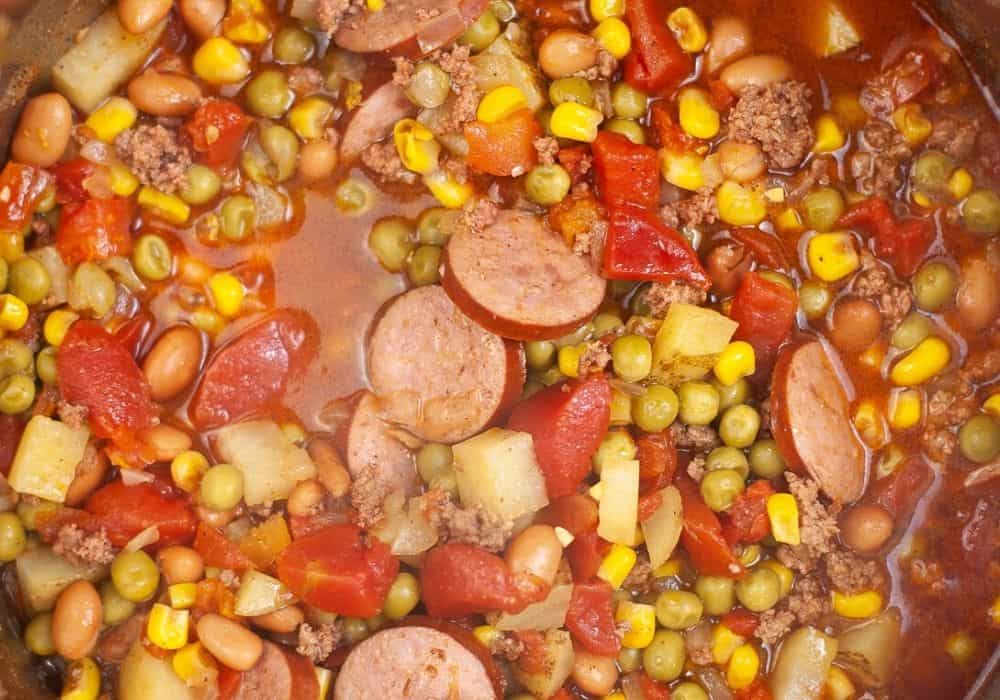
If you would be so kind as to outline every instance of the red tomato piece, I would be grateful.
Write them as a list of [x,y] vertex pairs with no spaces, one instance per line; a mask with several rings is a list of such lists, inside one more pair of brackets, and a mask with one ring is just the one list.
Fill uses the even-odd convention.
[[873,88],[862,94],[862,103],[877,95],[875,108],[887,112],[920,96],[938,79],[942,71],[940,63],[930,52],[919,48],[914,48],[907,51],[887,70],[876,77]]
[[71,326],[56,356],[58,384],[64,400],[86,408],[91,429],[98,437],[111,439],[121,450],[129,450],[139,444],[136,433],[155,424],[158,411],[150,396],[150,388],[145,376],[128,350],[99,324],[88,320],[79,320]]
[[609,206],[628,204],[650,209],[658,204],[660,192],[660,166],[656,150],[643,144],[636,144],[621,134],[602,130],[592,145],[596,182],[602,202]]
[[7,475],[9,471],[22,434],[24,430],[25,424],[19,417],[2,414],[0,418],[0,473]]
[[636,439],[637,459],[640,464],[640,489],[642,493],[648,493],[659,489],[672,482],[677,468],[677,452],[669,432],[650,434],[642,434]]
[[606,278],[613,279],[655,281],[667,283],[673,280],[683,280],[706,290],[710,287],[710,282],[695,250],[679,233],[662,222],[656,214],[631,206],[611,207],[603,260],[603,273]]
[[757,615],[750,611],[743,608],[735,608],[721,617],[721,623],[736,634],[745,637],[751,636],[759,625],[759,620]]
[[108,178],[107,166],[100,166],[81,157],[74,159],[57,164],[52,169],[56,182],[56,199],[60,204],[84,202],[92,196],[86,186],[89,179],[95,176],[102,168]]
[[34,166],[8,161],[0,175],[0,191],[8,191],[10,196],[0,199],[0,231],[20,231],[28,225],[40,200],[48,187],[52,185],[52,177],[45,171]]
[[650,108],[650,120],[660,146],[669,151],[681,153],[692,150],[697,144],[697,140],[686,133],[674,120],[668,102],[660,100],[653,103]]
[[523,645],[523,651],[515,663],[519,668],[528,673],[538,674],[544,672],[546,668],[547,658],[545,651],[544,635],[540,631],[534,630],[514,631],[514,636]]
[[721,525],[717,516],[702,500],[695,484],[686,475],[677,479],[676,484],[682,498],[683,514],[683,527],[680,540],[688,554],[695,569],[700,573],[731,578],[742,578],[745,572],[724,538]]
[[389,589],[399,570],[399,562],[391,553],[389,547],[376,538],[366,535],[354,524],[332,525],[312,535],[293,541],[278,558],[277,570],[280,580],[300,599],[323,610],[347,616],[367,618],[379,613]]
[[600,444],[610,425],[611,389],[603,374],[595,374],[585,379],[568,381],[545,388],[515,406],[508,422],[509,429],[532,433],[537,458],[545,479],[549,498],[553,499],[574,492],[591,469],[591,457]]
[[76,264],[89,261],[102,260],[112,257],[129,255],[133,244],[130,228],[133,216],[133,208],[131,200],[116,197],[107,199],[89,199],[80,203],[69,203],[63,206],[56,234],[56,247],[66,264]]
[[880,197],[871,197],[854,205],[845,212],[837,222],[840,227],[854,227],[861,226],[870,230],[874,238],[876,254],[888,260],[899,275],[905,277],[913,274],[933,242],[935,233],[933,223],[923,219],[906,219],[900,222],[895,219],[887,202]]
[[930,486],[933,480],[933,471],[921,458],[911,458],[898,467],[894,473],[874,482],[870,488],[869,498],[892,514],[898,525],[911,514],[918,500]]
[[735,691],[733,695],[733,700],[772,700],[773,696],[765,681],[758,677],[750,686],[744,689]]
[[795,324],[798,303],[794,292],[780,284],[764,278],[754,272],[749,272],[744,275],[731,305],[730,318],[739,323],[733,339],[747,341],[754,347],[757,366],[757,377],[766,376],[772,367],[779,348],[790,336]]
[[318,347],[318,329],[312,318],[302,311],[285,309],[272,312],[223,346],[209,359],[189,408],[190,418],[197,429],[215,428],[243,418],[262,414],[278,408],[292,376],[301,371],[313,358]]
[[526,172],[537,164],[537,154],[533,141],[542,135],[542,130],[530,109],[522,109],[502,120],[492,123],[474,120],[465,124],[464,134],[469,147],[466,161],[471,168],[483,173],[499,176],[511,176]]
[[133,317],[125,322],[115,330],[114,336],[132,356],[137,358],[140,354],[142,347],[153,327],[154,321],[152,314],[144,308]]
[[202,103],[185,124],[185,128],[191,140],[193,148],[198,155],[200,162],[210,166],[225,165],[233,162],[242,150],[244,138],[253,122],[234,101],[218,99],[211,99]]
[[203,557],[205,565],[219,568],[240,571],[253,568],[253,564],[246,555],[241,552],[237,543],[231,541],[220,531],[204,522],[199,522],[192,547]]
[[122,547],[143,530],[155,525],[160,533],[156,547],[190,543],[196,532],[197,520],[186,495],[177,494],[163,482],[148,482],[132,485],[116,480],[105,485],[92,494],[85,504],[85,510],[95,517],[116,547]]
[[620,651],[620,640],[617,634],[613,611],[613,591],[610,585],[603,581],[591,583],[575,583],[566,618],[565,625],[576,643],[592,653],[604,656],[614,656]]
[[595,529],[576,534],[573,541],[565,550],[566,557],[572,571],[574,580],[580,582],[589,581],[595,577],[605,555],[610,548],[610,544],[598,536]]
[[721,112],[726,112],[736,103],[736,96],[720,79],[709,79],[708,84],[710,101],[715,108]]
[[452,542],[432,548],[426,556],[420,575],[422,598],[428,614],[433,617],[454,618],[497,611],[517,612],[526,607],[515,588],[509,571],[503,559],[478,546]]
[[625,59],[624,72],[626,82],[636,89],[650,93],[659,93],[675,87],[692,71],[694,66],[692,58],[680,48],[674,36],[667,26],[663,5],[655,0],[633,0],[626,4],[626,17],[630,26],[632,38],[632,49]]
[[735,228],[729,233],[733,239],[745,245],[752,252],[758,264],[776,270],[790,270],[789,258],[782,242],[778,237],[755,228]]
[[654,680],[645,673],[639,674],[639,686],[642,691],[644,700],[670,700],[670,692],[667,686]]
[[770,533],[770,522],[766,509],[766,503],[768,498],[776,492],[766,480],[757,480],[739,494],[725,514],[725,524],[723,529],[726,541],[732,546],[739,542],[750,543],[758,542]]
[[589,167],[585,167],[591,154],[590,148],[585,145],[580,145],[561,148],[558,152],[556,156],[557,162],[565,168],[570,175],[574,185],[584,179],[589,171]]
[[596,529],[598,522],[598,505],[593,499],[586,495],[579,493],[571,493],[554,500],[536,515],[535,522],[550,525],[554,527],[562,527],[575,536],[585,531]]

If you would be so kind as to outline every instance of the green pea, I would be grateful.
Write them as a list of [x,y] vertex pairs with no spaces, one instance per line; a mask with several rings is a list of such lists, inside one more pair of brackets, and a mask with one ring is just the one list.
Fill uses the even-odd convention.
[[747,459],[743,451],[731,446],[722,446],[714,449],[707,455],[706,460],[705,467],[707,471],[713,471],[726,469],[738,471],[742,478],[746,479],[749,474],[749,467]]
[[342,618],[342,626],[341,630],[345,640],[349,644],[353,644],[361,641],[367,637],[370,633],[368,626],[363,619],[354,617]]
[[615,339],[611,346],[612,364],[616,375],[625,381],[634,382],[640,381],[648,376],[652,367],[652,346],[647,337],[633,334],[628,334]]
[[531,369],[542,371],[550,367],[555,360],[556,352],[556,346],[550,341],[527,341],[524,346],[527,366]]
[[553,81],[549,88],[549,99],[554,107],[564,103],[570,102],[590,107],[593,103],[594,97],[590,83],[583,77],[565,77]]
[[[630,673],[639,670],[642,664],[642,649],[635,649],[622,647],[617,657],[617,662],[622,673]],[[530,697],[534,700],[534,696]]]
[[57,348],[50,346],[41,350],[36,357],[35,361],[37,377],[43,382],[48,385],[53,386],[57,384],[57,371],[56,362]]
[[569,345],[578,345],[588,340],[592,337],[594,330],[593,324],[588,322],[582,325],[575,330],[553,341],[553,342],[558,349]]
[[899,350],[908,350],[916,346],[933,332],[933,325],[930,320],[915,311],[906,316],[893,332],[890,343]]
[[709,696],[703,688],[695,683],[691,682],[684,682],[672,689],[671,694],[672,700],[709,700]]
[[568,194],[572,181],[570,175],[560,164],[534,166],[525,177],[524,184],[526,194],[531,201],[544,206],[550,206],[561,202]]
[[768,270],[758,270],[757,273],[760,277],[780,285],[794,292],[795,288],[794,284],[788,276],[782,273],[772,270]]
[[281,182],[291,178],[295,174],[300,147],[298,137],[289,129],[280,125],[272,124],[259,129],[259,140],[261,147],[274,166],[275,180]]
[[295,95],[289,86],[287,78],[283,72],[273,69],[262,71],[252,78],[245,88],[246,100],[250,111],[257,116],[266,118],[275,119],[281,118],[293,104]]
[[27,541],[25,530],[18,516],[12,512],[0,513],[0,562],[8,562],[13,561],[24,551]]
[[693,589],[702,601],[706,613],[717,616],[723,615],[731,610],[735,603],[735,589],[733,580],[725,577],[701,576],[696,579]]
[[23,232],[15,231],[0,232],[0,256],[9,264],[11,264],[25,255],[25,245],[24,241],[25,235]]
[[252,199],[243,195],[233,195],[225,200],[220,209],[222,235],[227,240],[234,243],[246,240],[252,233],[255,227],[256,217],[256,208]]
[[679,413],[681,421],[689,425],[709,425],[719,413],[720,399],[718,391],[709,383],[701,381],[689,381],[681,384],[678,388],[678,394],[680,405]]
[[47,269],[35,257],[25,256],[14,262],[10,267],[8,279],[8,290],[26,304],[31,305],[41,302],[48,294],[51,288],[51,278]]
[[52,613],[46,612],[34,616],[26,627],[24,633],[24,644],[30,652],[39,656],[50,656],[55,654],[55,647],[52,635]]
[[609,312],[601,312],[593,319],[593,323],[595,335],[599,337],[624,326],[624,323],[618,314]]
[[962,206],[962,218],[966,227],[973,232],[992,235],[1000,233],[1000,195],[991,190],[980,189],[971,193]]
[[15,415],[27,411],[34,402],[36,392],[34,379],[25,375],[14,375],[0,381],[0,413]]
[[612,107],[616,116],[626,119],[639,119],[645,116],[648,108],[648,95],[632,87],[622,80],[615,84],[611,92]]
[[306,62],[314,55],[316,48],[313,36],[302,28],[293,25],[284,27],[278,31],[274,39],[272,50],[273,55],[276,61],[287,64],[301,64]]
[[184,201],[192,205],[203,205],[215,199],[220,192],[222,184],[220,176],[212,169],[204,165],[194,164],[188,168],[185,177],[185,182],[179,194]]
[[918,190],[927,194],[934,194],[944,192],[947,188],[949,179],[955,168],[955,163],[948,155],[936,150],[928,150],[919,156],[914,163],[911,172],[911,181]]
[[352,178],[348,178],[339,185],[335,192],[335,201],[341,212],[349,216],[360,216],[370,210],[375,200],[375,193],[371,187],[362,181]]
[[592,463],[595,473],[600,474],[606,464],[612,461],[633,460],[637,454],[637,447],[629,431],[621,429],[607,431],[592,459]]
[[676,419],[678,412],[678,398],[675,392],[669,387],[657,384],[652,384],[641,394],[632,399],[632,406],[631,415],[634,422],[643,431],[653,433],[660,432],[668,428]]
[[406,92],[411,101],[421,108],[430,109],[439,107],[445,102],[451,93],[451,80],[447,73],[435,63],[427,61],[417,64],[407,85]]
[[104,623],[109,626],[118,624],[131,617],[136,608],[136,603],[123,597],[119,592],[111,580],[106,580],[100,588]]
[[424,245],[417,248],[410,257],[406,264],[407,277],[414,286],[424,286],[437,283],[440,279],[439,270],[442,252],[440,247],[431,245]]
[[390,272],[401,272],[405,267],[407,259],[416,246],[413,241],[415,234],[414,226],[409,220],[398,217],[389,217],[380,220],[375,223],[369,236],[369,246],[382,266]]
[[915,275],[912,284],[916,302],[919,308],[933,312],[939,311],[953,300],[957,284],[957,275],[949,266],[941,262],[931,262],[922,266]]
[[146,234],[137,239],[132,255],[132,262],[135,269],[141,276],[151,281],[162,281],[170,277],[173,267],[173,256],[169,246],[163,238],[155,234]]
[[491,10],[486,10],[457,40],[459,44],[468,45],[473,53],[478,53],[488,47],[499,36],[501,29],[498,19]]
[[745,403],[752,397],[752,388],[749,382],[746,378],[741,378],[732,384],[727,386],[713,379],[711,383],[718,393],[719,397],[719,410],[723,411],[733,406]]
[[115,557],[111,565],[111,579],[118,593],[127,600],[137,603],[145,601],[152,597],[155,593],[159,584],[160,574],[158,567],[152,558],[142,550],[123,551]]
[[758,568],[753,570],[743,579],[737,582],[735,588],[736,597],[743,606],[749,610],[759,613],[774,607],[780,598],[781,582],[777,575],[771,570],[767,568]]
[[202,479],[199,491],[202,503],[208,508],[217,511],[224,511],[235,507],[243,499],[244,485],[244,476],[241,470],[230,464],[217,464],[206,471]]
[[743,478],[738,471],[731,469],[721,469],[708,472],[704,475],[700,484],[700,491],[702,498],[711,509],[717,512],[725,511],[732,505],[736,497],[743,491],[745,486]]
[[96,264],[89,262],[84,262],[78,266],[71,278],[68,295],[68,300],[72,309],[80,313],[89,313],[98,318],[105,316],[112,308],[117,296],[117,287],[108,273]]
[[427,484],[452,469],[453,459],[452,449],[450,445],[438,443],[426,443],[417,452],[416,461],[419,474]]
[[607,121],[604,126],[604,129],[610,132],[621,134],[636,144],[646,144],[646,136],[645,131],[639,123],[633,120],[618,118]]
[[751,470],[754,475],[766,479],[774,479],[779,477],[783,474],[785,467],[785,462],[774,440],[769,438],[756,441],[751,447],[749,457]]
[[489,4],[489,8],[498,19],[501,22],[507,23],[513,20],[517,17],[517,10],[514,4],[509,0],[490,0]]
[[402,619],[414,609],[420,600],[420,586],[417,578],[408,572],[402,572],[397,575],[388,592],[383,607],[385,618],[392,620]]
[[441,246],[445,245],[450,238],[451,226],[455,212],[443,207],[433,207],[423,211],[418,218],[417,225],[417,233],[420,244]]
[[815,280],[806,280],[799,288],[798,292],[800,308],[809,320],[816,320],[824,317],[833,299],[833,295],[829,287],[821,281]]
[[984,415],[976,415],[964,423],[959,431],[959,444],[961,452],[966,459],[979,463],[987,462],[995,458],[1000,452],[1000,425],[991,417]]
[[5,291],[8,283],[9,273],[9,266],[6,260],[0,257],[0,293]]
[[656,616],[659,623],[664,627],[675,630],[684,630],[698,623],[702,619],[703,607],[701,599],[695,594],[691,592],[678,590],[670,590],[660,593],[656,600]]
[[743,566],[750,567],[754,565],[760,560],[762,550],[759,544],[749,544],[743,543],[740,547],[738,559]]
[[643,664],[645,672],[654,680],[662,682],[669,682],[679,677],[683,671],[686,655],[686,649],[683,636],[674,630],[658,630],[649,646],[643,652]]
[[837,221],[843,213],[845,206],[843,197],[839,191],[831,187],[822,187],[810,193],[803,198],[802,209],[805,222],[810,229],[821,232],[830,231],[835,227]]
[[739,448],[746,448],[752,445],[758,434],[761,420],[758,412],[750,406],[743,404],[728,408],[722,415],[719,425],[719,435],[725,444]]
[[0,379],[4,379],[12,375],[21,374],[31,375],[33,368],[33,355],[29,346],[22,341],[12,338],[2,338],[0,342]]

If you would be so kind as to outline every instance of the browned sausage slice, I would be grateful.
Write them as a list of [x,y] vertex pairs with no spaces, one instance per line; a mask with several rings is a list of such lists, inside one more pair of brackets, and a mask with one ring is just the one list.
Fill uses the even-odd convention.
[[309,698],[317,698],[319,694],[318,680],[310,662],[300,655],[271,642],[265,642],[263,652],[258,662],[241,676],[240,684],[232,700],[297,700]]
[[334,693],[334,700],[373,700],[377,698],[400,700],[449,700],[453,698],[464,700],[494,700],[497,696],[493,683],[485,666],[469,649],[446,633],[427,627],[406,626],[383,630],[362,642],[352,650],[340,670]]
[[369,392],[365,392],[358,402],[347,428],[345,449],[348,469],[353,477],[357,478],[367,467],[375,468],[381,492],[385,494],[394,491],[401,491],[407,495],[416,495],[419,491],[419,480],[413,454],[393,432],[390,426],[380,418],[380,407],[378,399]]
[[844,384],[822,344],[813,340],[799,345],[786,347],[780,354],[773,373],[771,401],[771,430],[782,454],[793,471],[810,474],[830,498],[843,503],[854,502],[864,491],[868,454],[853,429],[849,413],[849,403]]
[[480,233],[464,226],[455,232],[446,248],[445,273],[441,284],[461,309],[486,328],[504,337],[521,340],[556,339],[575,329],[596,313],[604,297],[606,281],[595,272],[584,258],[573,253],[560,236],[547,229],[538,217],[523,212],[505,211],[500,214],[495,222]]
[[340,147],[340,156],[342,161],[349,162],[358,158],[363,150],[373,143],[383,140],[390,134],[395,123],[401,119],[411,116],[416,113],[416,107],[409,99],[400,85],[390,81],[381,86],[365,99],[351,117],[345,129]]
[[380,12],[365,11],[345,21],[334,36],[334,40],[341,48],[360,53],[384,51],[415,58],[425,55],[454,41],[484,12],[489,0],[390,0]]
[[479,326],[462,313],[439,286],[428,286],[411,290],[391,301],[375,327],[368,350],[368,368],[370,381],[383,406],[383,415],[428,441],[454,443],[476,434],[499,417],[520,395],[525,377],[523,354],[519,345],[502,339]]

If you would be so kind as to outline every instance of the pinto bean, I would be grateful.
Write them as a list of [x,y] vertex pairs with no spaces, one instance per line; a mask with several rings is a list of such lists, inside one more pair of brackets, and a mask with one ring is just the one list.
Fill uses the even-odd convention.
[[318,140],[302,145],[299,156],[299,172],[302,177],[308,180],[319,180],[330,176],[336,168],[338,161],[338,152],[336,146],[325,140]]
[[575,655],[572,676],[573,680],[580,689],[591,695],[604,696],[611,694],[618,680],[618,670],[615,657],[600,656],[577,648]]
[[726,297],[735,293],[745,273],[749,271],[752,264],[752,256],[748,254],[744,246],[736,241],[727,241],[713,248],[706,257],[706,270],[712,282],[714,292],[721,297]]
[[166,424],[161,424],[144,430],[140,434],[140,439],[151,451],[153,458],[158,462],[169,462],[183,452],[190,449],[192,445],[192,437],[184,431]]
[[147,355],[143,363],[143,371],[150,385],[153,399],[159,401],[165,401],[177,396],[191,385],[197,376],[202,358],[202,338],[198,330],[188,325],[178,325],[169,329],[161,335]]
[[717,151],[719,155],[721,169],[724,176],[728,179],[743,183],[756,179],[764,173],[766,167],[763,153],[760,147],[756,144],[743,143],[727,140],[719,144]]
[[173,4],[173,0],[119,0],[117,5],[119,21],[126,30],[134,34],[141,34],[151,29],[168,15]]
[[246,671],[253,667],[263,652],[263,643],[260,637],[247,628],[235,621],[214,613],[210,613],[201,617],[197,624],[198,639],[212,655],[226,666],[239,671]]
[[878,338],[882,328],[882,316],[877,306],[872,301],[856,298],[847,298],[837,302],[832,312],[830,333],[832,342],[842,351],[853,353],[862,351]]
[[554,581],[562,555],[562,546],[553,527],[546,525],[532,525],[516,536],[511,542],[505,554],[505,560],[515,580],[531,587],[549,587]]
[[178,4],[181,17],[192,32],[202,39],[210,37],[215,33],[225,14],[226,8],[226,0],[179,0]]
[[65,505],[75,507],[81,504],[101,485],[108,470],[108,461],[106,456],[97,446],[92,439],[87,445],[81,462],[77,465],[74,478],[69,487],[64,501]]
[[318,438],[311,439],[307,448],[308,453],[315,463],[317,471],[317,477],[321,484],[336,498],[345,495],[351,486],[351,477],[333,444],[324,438]]
[[863,554],[872,553],[878,550],[886,543],[893,533],[894,523],[892,515],[883,508],[874,504],[863,504],[855,507],[846,513],[841,522],[841,535],[845,543],[854,550]]
[[33,98],[26,104],[11,143],[11,153],[16,161],[45,168],[54,165],[62,156],[69,142],[73,121],[72,109],[66,98],[57,93],[46,93]]
[[986,258],[976,255],[962,259],[960,266],[960,281],[955,300],[959,317],[965,326],[975,331],[988,327],[1000,314],[1000,272],[992,267]]
[[65,658],[71,660],[77,660],[88,656],[96,645],[101,628],[103,617],[102,605],[100,595],[91,583],[83,579],[73,583],[60,594],[53,611],[52,624],[52,637],[56,652]]
[[710,37],[710,43],[705,53],[706,69],[709,73],[714,73],[729,62],[747,55],[753,50],[753,38],[751,29],[747,22],[737,17],[721,17],[713,21]]
[[538,60],[540,67],[547,76],[554,79],[569,76],[588,69],[596,63],[598,56],[598,44],[593,38],[579,31],[568,29],[561,29],[552,32],[544,39],[539,47]]
[[286,506],[289,514],[295,516],[308,516],[318,511],[327,492],[323,485],[318,480],[311,479],[297,482],[288,497]]
[[721,81],[733,92],[738,94],[749,86],[762,87],[788,79],[791,74],[791,67],[787,60],[779,56],[763,54],[759,54],[742,58],[727,66],[720,74]]
[[297,605],[290,605],[273,612],[262,615],[252,617],[251,622],[256,626],[268,631],[283,634],[288,634],[294,632],[305,619],[303,611]]
[[191,79],[181,75],[148,70],[133,78],[127,88],[128,97],[138,109],[150,115],[166,117],[184,116],[194,111],[202,98],[201,88]]
[[204,570],[204,563],[200,554],[192,548],[180,545],[176,545],[165,548],[158,553],[157,560],[167,585],[195,582],[201,580]]

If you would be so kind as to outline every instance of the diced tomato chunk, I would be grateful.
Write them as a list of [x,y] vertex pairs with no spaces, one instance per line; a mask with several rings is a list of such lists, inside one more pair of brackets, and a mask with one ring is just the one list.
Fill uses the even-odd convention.
[[930,486],[933,480],[933,472],[926,462],[919,458],[910,458],[898,467],[894,473],[875,481],[870,488],[869,498],[892,514],[897,523],[909,517],[919,499]]
[[650,121],[660,146],[668,151],[682,153],[694,149],[697,145],[697,140],[690,136],[677,124],[673,117],[668,102],[664,100],[653,102],[650,108]]
[[598,536],[595,528],[577,534],[572,542],[565,550],[566,557],[572,571],[574,580],[580,582],[587,582],[595,577],[605,555],[610,548],[610,544]]
[[767,514],[766,505],[767,499],[774,494],[774,490],[766,480],[757,480],[736,497],[733,503],[724,515],[725,523],[723,529],[726,541],[731,545],[738,543],[753,543],[758,542],[770,533],[770,521]]
[[670,691],[667,686],[654,680],[647,674],[643,671],[639,676],[639,685],[643,694],[643,700],[670,700]]
[[8,191],[8,195],[0,200],[0,231],[21,231],[29,224],[37,206],[47,188],[52,185],[52,177],[45,171],[34,166],[21,164],[11,160],[7,162],[0,174],[0,191]]
[[677,468],[677,451],[674,445],[669,432],[642,434],[636,440],[637,456],[640,466],[640,486],[643,493],[655,491],[672,482]]
[[629,204],[644,208],[652,208],[658,203],[660,191],[660,166],[656,151],[652,147],[634,143],[623,135],[608,131],[601,131],[592,146],[596,182],[602,202],[608,206]]
[[22,434],[26,423],[18,417],[2,414],[0,418],[0,473],[7,475],[9,471]]
[[749,687],[734,692],[733,696],[733,700],[772,700],[773,696],[767,684],[763,679],[758,677]]
[[366,535],[354,524],[332,525],[314,534],[293,541],[278,558],[277,569],[279,578],[294,594],[305,602],[326,611],[348,616],[367,618],[379,613],[392,583],[399,570],[399,562],[391,553],[390,549],[377,538]]
[[556,160],[570,174],[572,182],[574,185],[583,180],[589,171],[591,151],[587,145],[580,145],[561,148],[556,155]]
[[160,534],[156,547],[190,543],[195,535],[197,521],[187,495],[174,491],[166,484],[158,481],[127,485],[122,480],[115,480],[100,488],[92,494],[85,504],[85,510],[96,517],[116,547],[121,547],[147,527],[155,526]]
[[426,555],[420,576],[422,598],[428,614],[434,617],[454,618],[497,611],[518,612],[524,607],[504,560],[480,547],[469,544],[451,542],[435,547]]
[[667,26],[664,5],[653,0],[632,0],[626,4],[626,17],[630,26],[632,38],[632,49],[625,59],[625,80],[634,88],[651,93],[657,93],[676,87],[694,68],[692,57],[681,50],[674,36]]
[[615,656],[620,649],[620,640],[617,633],[613,612],[613,589],[605,581],[575,584],[566,617],[566,627],[576,643],[592,653],[604,656]]
[[722,616],[720,622],[733,632],[738,635],[745,637],[751,636],[759,625],[759,619],[757,615],[750,611],[743,608],[736,608]]
[[201,162],[210,166],[225,165],[233,162],[242,150],[244,138],[253,122],[234,101],[218,99],[211,99],[201,104],[185,125],[185,129]]
[[133,208],[131,200],[115,197],[105,199],[90,199],[77,203],[68,203],[63,206],[56,234],[56,247],[66,264],[72,264],[130,255],[133,243],[130,228],[133,216]]
[[745,245],[752,253],[759,264],[768,268],[781,271],[790,269],[789,259],[782,242],[778,237],[755,228],[744,228],[731,229],[730,235],[733,239]]
[[229,540],[222,532],[204,522],[199,522],[194,540],[193,547],[201,556],[206,566],[239,571],[253,568],[253,564],[246,555],[241,552],[238,544]]
[[548,524],[554,527],[562,527],[575,536],[585,531],[595,529],[598,523],[598,505],[593,499],[586,495],[579,493],[571,493],[553,500],[542,510],[536,515],[535,523]]
[[[52,169],[56,183],[56,201],[62,204],[83,202],[93,196],[87,187],[88,181],[96,175],[100,169],[108,170],[106,166],[100,166],[81,157],[57,164]],[[110,186],[110,177],[107,173],[108,182]]]
[[506,118],[492,123],[474,120],[464,125],[464,135],[469,147],[466,162],[473,169],[483,173],[499,176],[510,176],[525,173],[537,164],[537,154],[533,141],[542,135],[542,130],[530,109],[522,109]]
[[731,305],[730,317],[739,324],[733,339],[747,341],[754,347],[757,366],[757,376],[765,376],[769,373],[781,345],[789,338],[794,327],[798,304],[795,293],[783,285],[764,278],[755,272],[749,272],[744,275]]
[[693,481],[685,475],[677,479],[676,484],[682,498],[683,514],[683,527],[680,540],[688,554],[695,569],[702,574],[732,578],[741,578],[745,572],[722,534],[722,527],[716,514],[704,503]]
[[861,226],[870,229],[875,241],[875,251],[877,255],[889,261],[899,275],[906,277],[914,273],[933,242],[935,233],[933,224],[929,220],[912,218],[896,221],[886,200],[878,197],[871,197],[854,205],[845,212],[837,222],[840,227],[854,227]]
[[621,206],[611,208],[603,260],[603,275],[609,279],[617,279],[668,282],[680,279],[706,290],[711,285],[694,249],[677,231],[667,226],[653,213],[633,206]]

